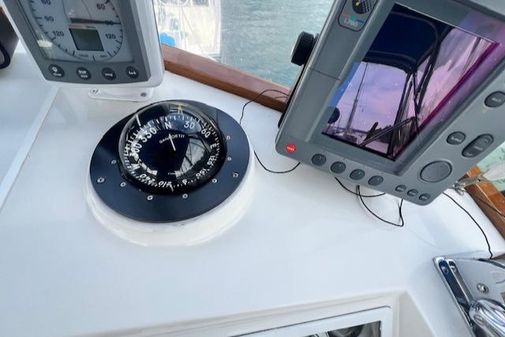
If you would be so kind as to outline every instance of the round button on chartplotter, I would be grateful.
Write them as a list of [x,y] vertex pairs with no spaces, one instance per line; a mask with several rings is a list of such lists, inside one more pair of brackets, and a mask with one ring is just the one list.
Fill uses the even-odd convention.
[[353,180],[360,180],[364,178],[365,174],[365,172],[364,171],[360,169],[355,169],[357,170],[352,171],[350,175],[350,178]]
[[326,163],[326,159],[327,160],[325,156],[321,154],[315,154],[312,158],[312,163],[316,166],[322,166]]
[[342,174],[346,169],[346,164],[342,162],[336,162],[332,164],[330,168],[331,171],[336,174]]
[[431,195],[429,194],[423,194],[419,197],[420,201],[421,201],[425,202],[429,200],[430,198],[431,200]]
[[435,161],[425,166],[422,170],[420,176],[423,181],[430,183],[436,183],[440,182],[449,177],[452,172],[452,166],[450,163],[443,161]]
[[384,181],[384,178],[380,176],[374,176],[369,179],[368,184],[371,186],[377,186],[381,185]]
[[454,132],[449,135],[447,139],[447,143],[451,145],[459,145],[463,143],[466,139],[466,134],[458,131],[459,132]]
[[395,189],[395,191],[400,192],[398,193],[402,193],[406,191],[407,190],[407,186],[403,185],[398,185]]
[[419,191],[415,189],[412,189],[408,191],[407,194],[408,196],[413,197],[417,196],[419,193]]
[[485,102],[486,106],[492,108],[496,108],[502,106],[504,103],[505,105],[505,93],[501,92],[498,91],[491,94],[486,98]]

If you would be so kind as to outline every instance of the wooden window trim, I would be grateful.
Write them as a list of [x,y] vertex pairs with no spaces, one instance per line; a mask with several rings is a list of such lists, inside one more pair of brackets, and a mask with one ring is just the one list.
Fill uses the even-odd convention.
[[[501,235],[505,238],[505,218],[497,212],[505,215],[505,196],[499,191],[496,188],[492,183],[481,183],[477,185],[468,186],[466,190],[494,225]],[[467,176],[472,177],[476,176],[481,173],[480,168],[474,167],[468,172]]]
[[[181,50],[173,47],[163,46],[162,50],[165,68],[168,71],[194,80],[250,100],[254,99],[258,103],[283,113],[286,108],[286,98],[281,98],[277,92],[267,92],[259,98],[258,95],[268,89],[280,91],[288,95],[291,90],[287,88],[236,69],[216,62],[210,59]],[[481,184],[467,187],[468,192],[505,239],[505,218],[495,211],[505,214],[505,197],[491,184]],[[475,176],[481,172],[477,167],[469,171],[468,176]],[[490,206],[496,208],[491,210]]]
[[257,96],[264,91],[270,89],[289,94],[289,88],[284,87],[277,84],[260,78],[231,67],[224,65],[207,58],[179,49],[162,45],[162,51],[165,69],[172,73],[186,77],[199,82],[222,90],[250,100],[255,99],[255,102],[281,112],[285,111],[286,105],[286,98],[277,92],[266,92],[259,97]]

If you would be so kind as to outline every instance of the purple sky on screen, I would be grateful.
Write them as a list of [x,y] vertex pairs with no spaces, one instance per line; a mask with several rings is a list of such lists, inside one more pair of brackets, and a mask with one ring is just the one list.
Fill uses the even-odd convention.
[[[411,86],[413,81],[403,69],[376,63],[368,63],[354,64],[353,72],[344,83],[334,94],[331,109],[336,105],[340,111],[340,117],[335,123],[326,125],[322,131],[326,135],[369,150],[388,158],[394,160],[409,146],[421,146],[430,140],[433,134],[447,123],[468,96],[477,89],[505,58],[505,25],[501,21],[472,10],[455,27],[441,22],[436,23],[438,33],[443,39],[438,49],[427,49],[426,41],[417,47],[422,47],[421,53],[411,55],[410,45],[416,43],[416,39],[400,42],[408,44],[403,49],[393,30],[377,37],[385,41],[397,43],[397,48],[388,49],[387,44],[381,47],[385,50],[375,50],[368,55],[370,60],[384,61],[389,52],[396,53],[391,58],[392,65],[404,58],[419,58],[423,51],[430,54],[422,64],[417,67],[417,86],[427,67],[432,67],[433,71],[427,85],[420,107],[415,110],[414,95],[412,91],[404,102],[406,105],[399,115],[399,109],[405,85]],[[411,16],[434,20],[421,13],[410,11]],[[397,12],[409,11],[399,5],[395,5]],[[353,106],[357,107],[350,123]],[[440,40],[433,36],[433,44]],[[361,89],[358,99],[357,94],[361,84]],[[378,51],[383,53],[377,58]],[[417,95],[418,102],[422,95]],[[431,59],[434,54],[436,59]],[[336,117],[334,112],[332,119]]]
[[[458,29],[453,29],[443,42],[439,57],[423,103],[421,113],[422,119],[421,124],[446,97],[468,71],[493,43]],[[367,131],[372,127],[375,122],[379,122],[379,128],[394,124],[406,77],[405,72],[397,68],[378,64],[369,64],[363,84],[358,106],[352,126],[352,129]],[[341,112],[340,122],[335,123],[344,128],[350,115],[361,79],[365,70],[365,65],[363,62],[359,67],[341,100],[337,105]],[[413,104],[410,104],[408,116],[414,116]],[[423,73],[419,71],[419,78]],[[479,44],[475,46],[478,40]]]

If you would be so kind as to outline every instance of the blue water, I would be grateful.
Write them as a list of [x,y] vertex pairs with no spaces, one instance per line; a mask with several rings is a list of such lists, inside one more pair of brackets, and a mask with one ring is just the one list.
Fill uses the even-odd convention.
[[310,0],[304,1],[282,0],[222,0],[222,49],[221,62],[230,65],[268,80],[290,87],[294,83],[300,68],[291,64],[290,59],[291,51],[299,33],[303,30],[313,33],[319,33],[324,23],[333,2],[332,0]]

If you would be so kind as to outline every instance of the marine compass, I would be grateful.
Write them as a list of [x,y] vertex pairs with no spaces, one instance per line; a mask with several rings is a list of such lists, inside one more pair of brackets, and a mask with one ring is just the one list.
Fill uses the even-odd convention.
[[[142,224],[154,226],[154,232],[164,224],[188,225],[198,218],[210,226],[212,222],[207,215],[228,204],[239,195],[244,181],[250,174],[252,159],[249,143],[244,131],[234,119],[219,109],[194,101],[179,100],[158,102],[141,109],[120,121],[109,130],[100,141],[93,155],[90,166],[90,180],[92,199],[92,210],[101,217],[105,225],[127,223],[130,227]],[[241,208],[246,198],[231,208]],[[226,214],[222,213],[220,222],[225,222]],[[193,234],[197,236],[201,235],[193,230]]]
[[192,191],[203,186],[211,180],[221,168],[227,157],[227,152],[225,138],[215,121],[193,105],[181,102],[175,103],[166,102],[148,107],[142,110],[129,120],[124,128],[120,138],[119,151],[123,173],[130,182],[146,192],[161,194],[180,194]]

